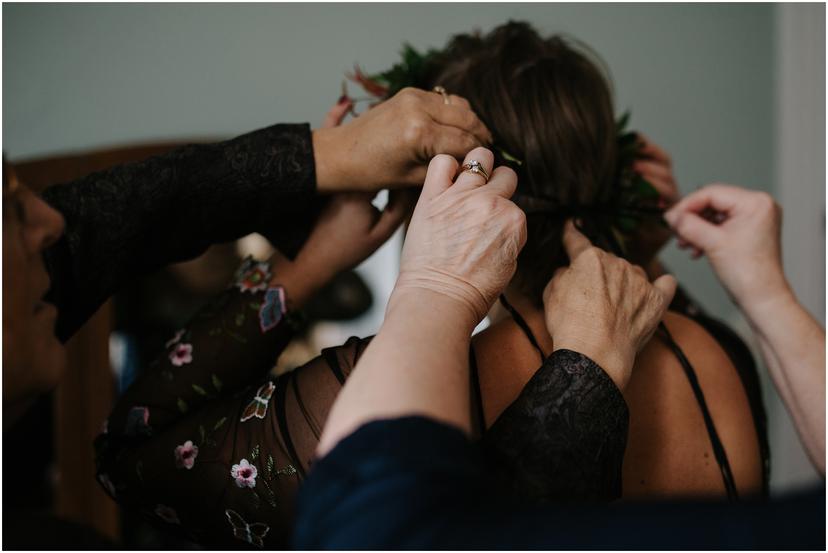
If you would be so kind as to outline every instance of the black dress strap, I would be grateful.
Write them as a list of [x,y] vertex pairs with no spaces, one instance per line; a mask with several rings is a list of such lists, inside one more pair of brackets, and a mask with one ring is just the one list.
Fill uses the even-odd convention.
[[478,436],[482,436],[486,429],[485,418],[482,402],[482,395],[480,387],[478,369],[473,344],[469,351],[470,382],[471,390],[472,414],[477,420],[472,423],[477,428]]
[[721,471],[723,480],[730,501],[738,501],[738,493],[727,455],[722,444],[706,403],[704,395],[693,367],[669,332],[665,324],[661,322],[658,326],[662,333],[662,338],[677,358],[685,372],[703,416],[704,421],[716,459]]
[[501,294],[499,297],[499,301],[510,314],[516,323],[524,333],[531,344],[539,353],[541,362],[545,361],[546,355],[536,339],[529,326],[520,314],[506,299],[505,295]]

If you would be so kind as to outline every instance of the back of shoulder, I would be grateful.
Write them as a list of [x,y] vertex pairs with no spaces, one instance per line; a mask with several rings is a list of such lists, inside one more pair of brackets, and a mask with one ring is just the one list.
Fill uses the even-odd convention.
[[[701,409],[682,365],[663,337],[658,332],[638,357],[630,383],[624,393],[630,408],[630,434],[625,471],[636,474],[625,479],[625,491],[657,494],[720,495],[724,493],[721,473],[715,459]],[[761,487],[761,460],[756,429],[747,395],[738,372],[723,348],[700,324],[682,315],[670,311],[663,319],[674,340],[687,358],[699,383],[718,434],[723,444],[740,493],[755,492]],[[639,465],[633,469],[631,463]]]

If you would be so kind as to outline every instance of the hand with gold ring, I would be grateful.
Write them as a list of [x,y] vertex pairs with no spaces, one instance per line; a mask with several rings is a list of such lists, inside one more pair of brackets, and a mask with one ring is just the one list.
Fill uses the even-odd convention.
[[444,104],[449,105],[451,104],[450,96],[448,94],[445,88],[439,85],[434,86],[432,90],[442,96]]
[[385,188],[413,187],[422,185],[429,161],[438,154],[447,154],[460,161],[471,149],[492,142],[491,133],[471,109],[468,101],[458,96],[447,94],[443,97],[433,92],[410,88],[406,88],[352,120],[340,125],[351,105],[345,103],[333,107],[324,123],[331,128],[321,128],[313,131],[313,145],[318,190],[323,193],[342,191],[373,191]]
[[466,156],[464,165],[479,164],[481,172],[458,171],[458,163],[449,156],[436,156],[429,166],[429,172],[410,224],[403,249],[399,276],[393,296],[424,289],[450,299],[465,314],[464,319],[473,328],[483,317],[514,274],[518,254],[526,240],[526,216],[510,199],[517,185],[517,176],[509,167],[497,167],[487,182],[484,176],[490,174],[494,161],[493,153],[485,148],[476,148]]

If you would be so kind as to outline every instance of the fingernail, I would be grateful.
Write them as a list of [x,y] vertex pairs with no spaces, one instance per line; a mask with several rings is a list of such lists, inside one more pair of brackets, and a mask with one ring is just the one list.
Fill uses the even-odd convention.
[[673,210],[668,210],[663,213],[663,217],[671,227],[674,225],[676,221],[677,215]]

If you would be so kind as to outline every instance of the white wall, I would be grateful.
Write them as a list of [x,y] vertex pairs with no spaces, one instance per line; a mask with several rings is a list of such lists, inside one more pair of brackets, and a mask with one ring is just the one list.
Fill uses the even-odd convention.
[[[11,160],[49,153],[146,140],[235,134],[280,121],[319,121],[329,105],[337,98],[344,72],[357,62],[371,72],[394,64],[401,42],[408,41],[418,47],[441,46],[452,33],[492,27],[510,18],[530,21],[545,33],[568,32],[595,48],[612,70],[619,109],[632,108],[632,123],[672,153],[683,193],[716,179],[773,191],[774,159],[775,12],[773,5],[647,4],[620,5],[524,4],[313,4],[309,5],[137,4],[3,4],[3,148]],[[704,262],[693,262],[671,245],[665,255],[666,261],[698,299],[719,317],[737,321],[734,308]],[[387,292],[396,255],[391,247],[362,270],[369,280]],[[381,304],[352,331],[363,335],[376,329],[383,313]]]

